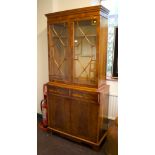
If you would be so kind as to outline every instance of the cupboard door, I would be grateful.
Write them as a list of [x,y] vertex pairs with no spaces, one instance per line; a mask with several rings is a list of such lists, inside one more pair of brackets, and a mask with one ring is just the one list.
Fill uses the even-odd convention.
[[75,83],[91,85],[95,85],[96,83],[97,78],[96,75],[96,53],[97,35],[97,20],[84,20],[82,21],[75,21],[74,24],[74,39],[73,66],[73,82]]
[[93,103],[90,103],[86,101],[74,100],[72,100],[71,107],[71,129],[72,135],[74,135],[81,138],[95,142],[97,142],[97,132],[98,114],[98,105]]
[[67,21],[66,23],[64,22],[65,23],[61,23],[53,24],[49,25],[49,75],[50,81],[61,81],[66,82],[70,80],[70,75],[69,73],[70,69],[69,67],[71,66],[70,63],[69,44],[69,27]]
[[70,129],[70,103],[69,99],[65,98],[62,97],[57,95],[51,94],[50,93],[48,100],[49,116],[49,127],[65,132],[69,133]]

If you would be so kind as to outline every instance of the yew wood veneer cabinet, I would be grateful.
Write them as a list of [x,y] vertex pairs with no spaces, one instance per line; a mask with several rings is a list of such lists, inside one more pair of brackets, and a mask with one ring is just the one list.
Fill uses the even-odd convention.
[[108,19],[107,19],[109,11],[102,6],[91,6],[93,7],[88,7],[52,13],[46,14],[47,19],[48,39],[48,49],[49,71],[49,81],[47,85],[48,119],[48,128],[53,132],[60,133],[58,134],[76,141],[84,142],[95,147],[100,145],[106,135],[107,126],[108,104],[108,98],[109,86],[105,83],[106,77],[107,42],[108,30]]

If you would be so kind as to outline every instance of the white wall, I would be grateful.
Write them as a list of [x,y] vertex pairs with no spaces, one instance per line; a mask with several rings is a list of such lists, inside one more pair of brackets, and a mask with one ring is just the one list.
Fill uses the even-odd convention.
[[51,0],[38,0],[37,9],[38,13],[37,11],[37,53],[38,51],[37,56],[37,113],[41,113],[40,108],[40,102],[43,98],[43,92],[42,88],[44,83],[48,82],[48,59],[47,34],[47,21],[45,15],[47,13],[52,12],[53,8],[53,1]]
[[[98,4],[98,1],[96,0],[53,0],[38,0],[38,6],[37,11],[38,9],[37,16],[37,26],[38,24],[37,31],[37,48],[38,52],[37,57],[37,65],[38,69],[37,74],[38,79],[37,82],[37,113],[41,113],[40,108],[40,101],[41,101],[43,97],[43,93],[42,88],[44,83],[48,82],[48,49],[47,44],[48,46],[47,39],[47,21],[45,15],[47,13],[55,12],[65,10],[83,7],[85,7]],[[106,83],[110,85],[110,94],[113,95],[117,95],[117,82],[109,81]]]
[[53,0],[54,4],[53,2],[54,6],[53,11],[55,12],[60,11],[72,9],[78,8],[85,7],[93,5],[97,5],[98,4],[98,0]]

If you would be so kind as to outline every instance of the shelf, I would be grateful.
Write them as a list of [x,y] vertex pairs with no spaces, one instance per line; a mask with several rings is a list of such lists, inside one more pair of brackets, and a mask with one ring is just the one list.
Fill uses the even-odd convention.
[[70,38],[67,36],[59,36],[61,37],[56,36],[52,36],[52,38],[59,38],[57,39],[62,38],[60,39],[66,38]]
[[[74,38],[79,38],[86,37],[83,35],[79,36],[74,36]],[[87,38],[88,37],[98,37],[95,35],[86,35]],[[60,36],[60,38],[66,38],[70,38],[67,36]],[[58,36],[52,36],[52,38],[59,38]]]
[[[95,35],[86,35],[86,37],[94,37],[98,37]],[[73,36],[76,37],[85,37],[84,35],[79,35],[81,36]]]

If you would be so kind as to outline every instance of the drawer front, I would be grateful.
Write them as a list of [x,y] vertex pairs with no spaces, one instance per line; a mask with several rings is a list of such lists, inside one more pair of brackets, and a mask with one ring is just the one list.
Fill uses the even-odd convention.
[[66,88],[59,87],[57,86],[53,86],[49,85],[48,88],[48,92],[49,94],[53,94],[65,96],[73,99],[83,100],[93,102],[97,102],[95,103],[99,102],[99,93],[95,92],[97,93],[84,91],[79,90],[75,90]]
[[62,95],[70,96],[69,95],[69,89],[57,87],[55,86],[48,86],[48,92],[51,93]]
[[81,99],[93,101],[98,102],[98,93],[90,93],[83,91],[72,90],[71,92],[71,96],[74,97]]

